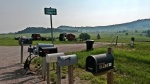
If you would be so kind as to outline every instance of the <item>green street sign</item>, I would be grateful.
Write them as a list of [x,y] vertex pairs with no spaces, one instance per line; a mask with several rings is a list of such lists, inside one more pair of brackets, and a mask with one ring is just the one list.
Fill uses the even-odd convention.
[[54,8],[44,8],[44,11],[46,15],[57,15],[57,10]]

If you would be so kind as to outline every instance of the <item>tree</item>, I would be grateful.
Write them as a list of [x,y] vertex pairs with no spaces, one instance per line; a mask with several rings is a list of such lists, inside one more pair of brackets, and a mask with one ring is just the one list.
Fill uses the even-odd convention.
[[135,33],[138,33],[138,30],[135,30]]
[[85,40],[90,39],[90,35],[87,33],[82,33],[79,35],[79,39]]
[[150,30],[147,30],[147,36],[150,37]]
[[97,39],[101,39],[100,35],[98,33],[97,38]]
[[128,33],[126,33],[124,34],[128,36]]

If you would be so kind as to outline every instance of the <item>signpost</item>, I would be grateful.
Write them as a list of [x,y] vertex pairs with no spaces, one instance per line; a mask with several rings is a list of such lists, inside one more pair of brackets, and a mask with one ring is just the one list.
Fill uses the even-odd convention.
[[50,15],[51,28],[51,34],[52,44],[54,44],[53,39],[54,41],[53,36],[52,21],[52,15],[57,15],[57,10],[54,8],[50,8],[52,7],[48,8],[44,8],[44,11],[45,15]]
[[[48,8],[44,8],[44,11],[45,15],[50,15],[50,19],[51,29],[51,36],[52,44],[54,45],[53,30],[52,27],[52,15],[57,15],[57,10],[54,8],[50,8],[52,7]],[[53,64],[53,70],[54,68],[54,62]],[[49,66],[49,65],[48,64],[48,66]]]

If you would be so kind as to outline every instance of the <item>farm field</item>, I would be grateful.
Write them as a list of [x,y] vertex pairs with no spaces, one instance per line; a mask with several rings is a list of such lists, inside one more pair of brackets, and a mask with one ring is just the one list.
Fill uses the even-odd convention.
[[[135,37],[135,41],[150,41],[150,38],[145,36],[145,33],[140,33],[142,32],[137,33],[133,32],[129,32],[127,36],[125,33],[123,33],[109,32],[105,32],[97,33],[93,32],[95,33],[87,33],[90,35],[90,39],[94,40],[96,42],[106,42],[113,43],[111,42],[115,43],[115,40],[118,35],[118,43],[130,43],[131,39],[131,37]],[[0,46],[19,46],[18,41],[13,39],[15,38],[13,37],[27,36],[25,37],[31,38],[31,34],[29,33],[25,34],[0,34]],[[56,38],[54,42],[54,44],[67,44],[78,43],[82,43],[78,41],[79,42],[71,41],[72,42],[64,41],[59,41],[59,39],[58,38],[60,33],[58,32],[54,32],[53,36]],[[36,45],[38,43],[53,43],[50,41],[45,41],[35,40],[34,42],[33,40],[33,45]],[[51,34],[49,33],[42,33],[41,36],[46,37],[51,37]],[[82,34],[80,33],[72,33],[77,36],[75,37],[78,38],[79,38],[79,34]],[[100,34],[101,39],[97,39],[97,35]]]
[[[83,84],[83,83],[90,84],[107,84],[106,76],[104,75],[99,76],[95,76],[85,70],[85,61],[87,56],[92,55],[105,53],[107,52],[107,48],[111,47],[113,50],[113,52],[115,60],[115,65],[114,80],[114,84],[149,84],[150,82],[150,47],[149,49],[150,43],[148,42],[138,42],[141,41],[149,41],[150,38],[149,38],[143,35],[141,37],[139,32],[135,34],[129,33],[129,35],[125,35],[124,33],[115,34],[115,33],[104,34],[106,33],[99,34],[101,35],[101,39],[96,39],[97,34],[92,33],[88,33],[91,35],[91,39],[92,39],[97,42],[106,42],[111,43],[111,42],[115,43],[115,41],[113,41],[116,36],[118,36],[118,43],[125,43],[125,44],[117,46],[111,45],[106,45],[99,48],[97,48],[91,51],[84,51],[86,50],[75,52],[70,52],[65,54],[73,54],[71,53],[77,54],[79,61],[78,59],[78,64],[74,65],[75,70],[74,71],[74,76],[80,79],[80,83]],[[18,43],[18,41],[13,39],[15,35],[0,35],[0,46],[19,46]],[[56,39],[55,44],[75,44],[80,42],[59,42],[58,39]],[[131,37],[135,37],[135,44],[134,48],[132,48],[130,47],[130,43]],[[36,45],[36,43],[52,43],[49,41],[35,41],[34,40],[33,45]],[[63,77],[64,75],[66,78],[67,71],[66,67],[63,68],[64,73]],[[56,82],[56,79],[54,75],[55,73],[52,72],[51,76],[52,75],[54,79],[53,82]],[[30,34],[25,34],[26,36],[30,36]],[[44,37],[44,35],[46,36],[49,34],[42,34]],[[59,36],[56,33],[55,37]],[[80,33],[75,34],[78,36],[79,34]]]

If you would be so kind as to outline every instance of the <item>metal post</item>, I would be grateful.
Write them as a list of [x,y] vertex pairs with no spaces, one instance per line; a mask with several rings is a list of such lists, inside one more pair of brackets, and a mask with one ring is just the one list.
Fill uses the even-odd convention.
[[51,35],[52,43],[54,46],[53,37],[53,33],[52,22],[52,15],[50,15],[50,19],[51,25]]
[[113,70],[111,70],[111,71],[107,73],[107,84],[113,84]]
[[61,72],[60,65],[59,67],[57,63],[57,84],[61,84]]
[[23,42],[21,42],[21,65],[23,62]]
[[49,65],[51,64],[47,63],[47,84],[50,84],[50,66]]
[[68,66],[68,74],[69,78],[68,76],[69,80],[68,78],[69,84],[73,84],[73,65],[69,65],[71,66]]
[[[50,15],[51,28],[51,36],[52,44],[54,45],[53,33],[52,22],[52,15]],[[55,66],[53,62],[53,69],[55,69]]]

